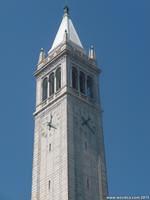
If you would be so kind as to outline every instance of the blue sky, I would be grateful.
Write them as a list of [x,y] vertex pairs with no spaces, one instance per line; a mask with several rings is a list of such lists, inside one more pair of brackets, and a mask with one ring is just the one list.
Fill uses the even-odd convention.
[[[150,149],[150,91],[149,93],[150,80],[149,76],[150,72],[150,28],[149,24],[150,14],[150,0],[111,0],[75,1],[67,0],[71,11],[71,17],[78,32],[81,40],[86,49],[93,43],[96,48],[97,58],[102,70],[100,86],[102,103],[104,111],[103,119],[104,123],[104,129],[109,189],[110,195],[138,195],[150,194],[150,161],[149,157]],[[47,50],[50,48],[62,17],[65,1],[59,0],[52,1],[48,0],[1,0],[0,5],[0,67],[1,71],[0,86],[1,97],[0,100],[0,169],[0,200],[29,200],[31,191],[32,156],[33,136],[34,123],[32,114],[34,110],[35,98],[35,81],[33,75],[37,61],[40,48],[43,47]]]

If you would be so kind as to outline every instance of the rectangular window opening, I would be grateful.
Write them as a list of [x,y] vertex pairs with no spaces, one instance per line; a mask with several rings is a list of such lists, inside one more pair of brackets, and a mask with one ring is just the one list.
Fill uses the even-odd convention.
[[49,191],[51,187],[51,181],[49,179],[48,185]]
[[87,142],[85,142],[85,150],[87,150],[87,146],[88,148]]
[[87,179],[87,188],[89,191],[90,186],[88,177]]
[[51,144],[49,144],[49,152],[51,152]]

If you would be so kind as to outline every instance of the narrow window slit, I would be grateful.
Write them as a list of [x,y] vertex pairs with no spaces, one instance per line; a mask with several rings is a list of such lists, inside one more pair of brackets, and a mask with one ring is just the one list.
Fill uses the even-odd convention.
[[87,188],[89,191],[90,186],[88,177],[87,179]]
[[51,150],[51,144],[49,144],[49,153]]
[[49,179],[48,185],[49,191],[51,187],[51,181]]

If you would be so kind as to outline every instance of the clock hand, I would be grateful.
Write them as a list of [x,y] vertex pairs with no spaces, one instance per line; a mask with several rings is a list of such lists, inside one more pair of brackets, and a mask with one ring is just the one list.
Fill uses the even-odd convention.
[[86,124],[90,131],[94,134],[95,134],[95,133],[91,127],[90,127],[88,123]]
[[48,122],[47,125],[49,127],[49,131],[51,128],[56,129],[57,129],[54,125],[53,126],[51,122]]
[[87,123],[92,120],[91,119],[90,117],[89,117],[88,116]]
[[82,123],[83,126],[85,119],[83,116],[81,118],[83,122]]
[[50,123],[52,123],[52,119],[53,117],[51,113],[50,118]]
[[90,126],[88,122],[92,120],[91,119],[89,116],[88,119],[85,119],[83,116],[82,118],[82,122],[83,120],[82,125],[83,127],[85,124],[94,135],[95,133],[91,127]]
[[49,131],[52,127],[52,119],[53,117],[51,113],[50,116],[50,120],[51,121],[47,122],[47,126],[49,127]]
[[89,116],[87,120],[86,121],[84,117],[82,117],[82,122],[83,120],[82,125],[87,125],[90,120],[91,120]]
[[51,128],[58,129],[53,125],[51,124]]
[[48,122],[47,125],[49,127],[49,131],[51,128],[51,122]]

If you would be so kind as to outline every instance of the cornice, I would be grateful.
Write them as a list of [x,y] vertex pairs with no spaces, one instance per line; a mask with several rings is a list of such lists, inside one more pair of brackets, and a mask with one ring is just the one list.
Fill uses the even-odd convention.
[[93,102],[93,103],[86,99],[81,96],[80,96],[75,93],[70,91],[67,91],[65,92],[59,96],[48,103],[45,104],[47,105],[43,105],[43,107],[33,113],[34,118],[36,116],[44,110],[45,110],[49,107],[54,104],[59,100],[64,97],[64,96],[69,97],[69,96],[74,97],[80,101],[83,102],[88,105],[92,107],[99,113],[101,112],[100,108],[99,103],[97,103]]
[[38,115],[38,114],[44,110],[45,110],[53,104],[54,104],[68,93],[66,92],[65,92],[59,96],[45,105],[41,108],[33,113],[33,115],[34,117]]
[[102,73],[101,72],[100,68],[98,68],[96,62],[92,60],[89,59],[85,52],[76,47],[75,45],[70,42],[67,42],[60,45],[49,54],[43,61],[40,65],[37,66],[37,70],[35,71],[34,76],[37,76],[47,68],[47,66],[51,65],[56,62],[59,58],[65,56],[63,55],[69,56],[73,59],[81,64],[83,64],[87,66],[92,69],[98,73]]

